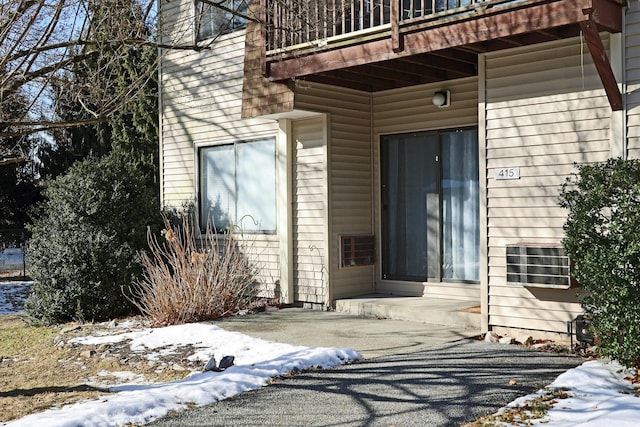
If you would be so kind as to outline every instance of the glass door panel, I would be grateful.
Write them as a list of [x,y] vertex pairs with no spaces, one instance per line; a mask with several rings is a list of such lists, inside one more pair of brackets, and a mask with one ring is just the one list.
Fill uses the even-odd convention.
[[382,222],[382,271],[384,279],[423,281],[428,279],[466,281],[479,281],[479,197],[477,128],[382,136],[381,142]]
[[383,209],[383,225],[385,237],[383,241],[383,276],[390,279],[424,280],[428,277],[438,277],[437,235],[438,231],[438,199],[437,140],[436,135],[420,133],[384,137],[382,141]]
[[479,281],[479,255],[480,250],[479,235],[479,182],[478,143],[477,130],[471,130],[446,132],[441,134],[442,158],[442,227],[443,231],[442,278],[466,281]]

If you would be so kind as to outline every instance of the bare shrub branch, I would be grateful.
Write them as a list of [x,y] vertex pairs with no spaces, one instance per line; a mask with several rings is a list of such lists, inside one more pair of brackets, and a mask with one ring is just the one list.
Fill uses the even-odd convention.
[[156,325],[180,324],[214,319],[227,316],[249,307],[254,298],[257,269],[250,261],[248,256],[254,246],[252,240],[241,239],[233,231],[223,235],[217,234],[208,226],[202,238],[187,219],[180,226],[173,226],[165,217],[165,228],[163,232],[164,243],[151,233],[147,234],[151,254],[141,253],[142,263],[145,271],[143,279],[135,284],[130,298],[143,315],[151,317]]

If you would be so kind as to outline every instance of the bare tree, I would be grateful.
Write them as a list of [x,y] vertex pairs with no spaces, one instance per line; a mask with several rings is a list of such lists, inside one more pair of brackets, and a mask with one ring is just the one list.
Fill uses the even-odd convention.
[[[0,0],[0,111],[11,112],[10,106],[17,99],[26,99],[27,103],[19,114],[3,114],[0,118],[0,162],[13,160],[21,155],[12,141],[18,137],[56,128],[91,124],[106,120],[135,96],[138,90],[155,70],[155,65],[123,88],[109,78],[109,61],[117,61],[119,52],[153,43],[154,0]],[[82,106],[81,110],[63,120],[55,115],[55,103],[61,94]],[[94,61],[96,66],[83,68],[85,74],[80,78],[73,73],[75,66],[86,61]],[[100,63],[100,58],[108,59]]]
[[[22,137],[43,131],[95,124],[109,120],[115,112],[122,111],[134,99],[157,70],[157,62],[123,85],[110,75],[112,62],[116,62],[130,49],[153,48],[202,50],[211,46],[220,34],[211,34],[204,43],[196,41],[192,34],[206,10],[213,8],[229,16],[260,22],[267,27],[272,38],[302,41],[332,35],[327,29],[328,22],[340,20],[341,11],[349,9],[354,0],[270,0],[263,2],[268,10],[262,17],[271,16],[273,12],[289,10],[278,22],[256,16],[247,16],[247,3],[254,0],[200,0],[193,19],[184,25],[186,37],[165,37],[156,30],[163,27],[157,23],[157,0],[0,0],[0,113],[0,165],[26,156],[14,142]],[[56,103],[60,98],[81,107],[62,116],[56,113]],[[18,114],[7,115],[16,99],[27,99],[27,103]],[[79,64],[93,62],[93,67],[82,67],[82,73],[77,73]]]
[[[15,142],[28,135],[43,131],[95,124],[109,120],[112,115],[126,108],[157,70],[157,61],[124,84],[111,75],[112,64],[119,62],[129,49],[165,47],[171,49],[206,49],[196,43],[163,45],[158,41],[162,39],[156,32],[157,6],[156,0],[0,0],[0,112],[0,165],[26,156]],[[66,111],[63,117],[56,113],[56,101],[62,99],[67,105],[76,104],[80,106],[76,111]],[[25,99],[29,102],[16,114],[11,107],[17,99]],[[203,0],[209,6],[226,9],[221,1]]]

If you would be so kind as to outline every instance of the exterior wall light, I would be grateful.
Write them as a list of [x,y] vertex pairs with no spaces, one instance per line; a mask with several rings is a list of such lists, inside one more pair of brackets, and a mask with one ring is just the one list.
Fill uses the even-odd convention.
[[450,92],[449,90],[446,90],[442,91],[436,91],[432,99],[432,103],[436,106],[440,108],[449,107],[450,105]]

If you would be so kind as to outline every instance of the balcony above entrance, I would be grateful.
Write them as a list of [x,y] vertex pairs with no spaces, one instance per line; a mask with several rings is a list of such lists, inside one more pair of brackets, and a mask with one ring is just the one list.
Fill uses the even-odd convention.
[[619,33],[622,28],[622,2],[615,0],[317,0],[262,0],[261,11],[265,25],[261,25],[260,43],[254,45],[260,49],[261,73],[270,82],[285,82],[293,79],[317,82],[371,92],[472,76],[477,75],[477,58],[481,53],[584,35],[585,42],[594,60],[612,108],[616,111],[622,107],[621,96],[599,32]]

